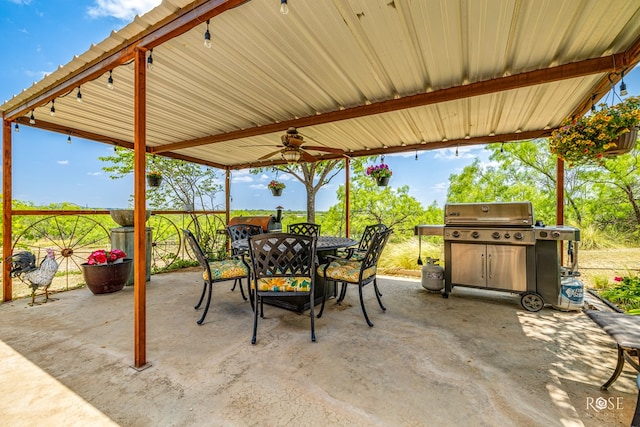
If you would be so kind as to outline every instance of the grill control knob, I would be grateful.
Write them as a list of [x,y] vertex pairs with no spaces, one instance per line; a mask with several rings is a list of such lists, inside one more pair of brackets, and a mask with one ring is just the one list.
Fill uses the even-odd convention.
[[475,239],[479,238],[480,234],[478,231],[473,231],[471,234],[471,236]]
[[560,232],[558,231],[553,231],[551,234],[553,238],[557,238],[556,239],[560,237]]
[[492,237],[495,239],[499,239],[500,237],[500,233],[496,231],[492,233]]
[[514,233],[514,238],[517,240],[522,240],[524,236],[523,235],[521,232],[518,232]]
[[453,230],[452,235],[454,238],[458,238],[460,236],[460,232],[456,230],[457,231],[454,231]]
[[509,233],[508,232],[504,234],[504,238],[507,239],[509,239],[511,237]]

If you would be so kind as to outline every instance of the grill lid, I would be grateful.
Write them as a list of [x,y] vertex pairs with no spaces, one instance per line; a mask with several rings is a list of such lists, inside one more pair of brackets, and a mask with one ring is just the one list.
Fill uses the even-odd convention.
[[444,220],[446,226],[454,225],[461,226],[488,226],[501,227],[512,226],[529,227],[533,226],[533,215],[532,204],[528,201],[522,202],[503,202],[481,203],[468,203],[446,204],[444,209],[445,215]]

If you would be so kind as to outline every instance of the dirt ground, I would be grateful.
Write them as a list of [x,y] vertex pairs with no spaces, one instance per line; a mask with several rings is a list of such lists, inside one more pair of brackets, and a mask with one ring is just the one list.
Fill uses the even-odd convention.
[[372,288],[365,288],[365,299],[374,327],[366,327],[354,287],[341,306],[330,300],[323,317],[316,320],[317,343],[310,342],[308,312],[302,315],[273,307],[265,307],[265,318],[259,321],[258,344],[250,345],[252,314],[249,304],[225,282],[215,288],[213,306],[203,326],[195,324],[200,313],[192,309],[202,286],[199,270],[193,269],[153,276],[147,287],[147,359],[152,366],[139,372],[130,367],[133,361],[133,287],[111,294],[97,296],[82,288],[57,294],[51,303],[29,307],[24,299],[0,305],[0,358],[4,363],[0,375],[0,412],[3,424],[11,427],[39,425],[58,426],[112,425],[131,426],[245,426],[249,425],[390,426],[455,425],[504,426],[629,426],[636,403],[635,373],[628,366],[608,392],[598,389],[611,375],[617,355],[613,341],[581,312],[562,312],[547,307],[536,314],[522,310],[517,295],[457,287],[448,299],[422,289],[419,281],[385,277],[379,278],[386,313],[377,306]]

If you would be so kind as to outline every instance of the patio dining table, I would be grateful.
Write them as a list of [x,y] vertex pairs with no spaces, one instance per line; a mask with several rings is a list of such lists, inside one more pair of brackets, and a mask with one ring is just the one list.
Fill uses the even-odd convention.
[[[326,236],[318,236],[316,247],[318,259],[320,264],[326,262],[327,256],[336,254],[338,249],[344,248],[357,245],[358,241],[346,237]],[[308,297],[287,297],[283,298],[271,297],[265,300],[265,303],[277,306],[297,312],[302,312],[310,308]],[[316,273],[314,293],[314,304],[316,305],[322,302],[325,284],[324,279]],[[240,239],[232,243],[232,248],[247,252],[249,247],[247,239]],[[334,295],[334,289],[328,289],[327,295]],[[332,282],[329,286],[335,286]]]

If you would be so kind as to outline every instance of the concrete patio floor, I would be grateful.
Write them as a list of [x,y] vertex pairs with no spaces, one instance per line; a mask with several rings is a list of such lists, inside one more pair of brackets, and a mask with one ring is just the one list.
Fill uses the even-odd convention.
[[[239,291],[230,292],[231,282],[216,285],[212,307],[203,326],[196,325],[199,313],[193,309],[202,285],[198,268],[153,276],[147,287],[147,358],[153,366],[139,373],[130,367],[133,361],[133,288],[96,297],[86,288],[54,294],[56,301],[29,308],[27,298],[0,305],[0,424],[4,426],[243,426],[247,425],[374,426],[435,426],[468,425],[499,426],[629,426],[637,398],[634,373],[628,367],[608,392],[598,390],[612,372],[616,358],[615,343],[581,312],[562,312],[547,308],[536,314],[521,309],[517,295],[457,287],[448,300],[424,290],[418,281],[383,277],[378,280],[388,311],[381,313],[370,286],[364,289],[373,329],[365,325],[354,286],[341,306],[330,300],[322,318],[316,320],[317,343],[310,342],[308,311],[303,315],[265,305],[265,319],[259,320],[258,343],[251,346],[252,313],[249,303],[242,300]],[[615,403],[602,407],[597,404],[598,397]]]

